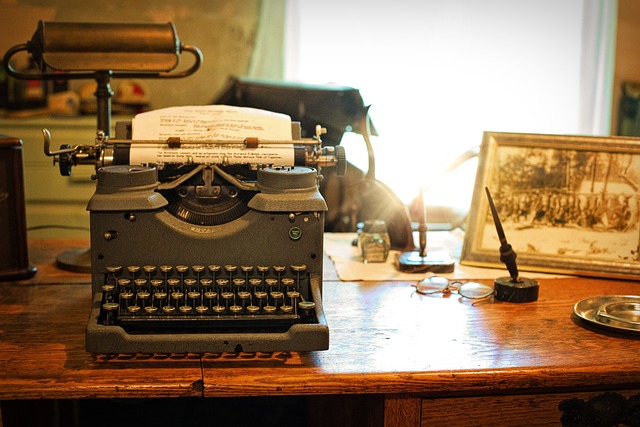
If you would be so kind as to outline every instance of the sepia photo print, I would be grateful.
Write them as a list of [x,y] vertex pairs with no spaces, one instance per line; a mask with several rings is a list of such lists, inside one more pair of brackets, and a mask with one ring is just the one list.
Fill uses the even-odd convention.
[[499,242],[492,216],[489,211],[484,188],[490,189],[508,241],[518,255],[518,266],[523,270],[620,277],[640,277],[640,220],[640,139],[616,137],[589,137],[495,133],[487,132],[484,136],[479,159],[478,173],[461,262],[472,265],[499,266]]

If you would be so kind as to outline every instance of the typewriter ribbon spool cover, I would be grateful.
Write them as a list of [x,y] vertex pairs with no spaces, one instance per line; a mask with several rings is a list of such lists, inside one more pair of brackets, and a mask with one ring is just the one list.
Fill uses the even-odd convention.
[[[97,188],[88,205],[91,225],[92,277],[93,305],[86,335],[86,349],[94,353],[175,353],[304,351],[325,350],[329,345],[329,333],[322,307],[323,230],[326,205],[318,190],[318,172],[314,167],[288,165],[212,164],[183,161],[172,163],[166,159],[160,167],[155,161],[140,166],[124,165],[105,166],[97,170]],[[289,135],[291,140],[291,122],[285,122]],[[134,129],[141,123],[134,119]]]

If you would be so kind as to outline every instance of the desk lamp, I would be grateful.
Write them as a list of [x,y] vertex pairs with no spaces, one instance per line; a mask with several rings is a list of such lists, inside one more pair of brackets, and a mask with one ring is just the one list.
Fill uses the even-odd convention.
[[[110,86],[111,78],[179,78],[189,76],[199,69],[202,62],[202,54],[197,47],[181,43],[172,23],[158,24],[96,23],[47,22],[39,21],[37,30],[29,42],[11,47],[4,56],[3,63],[8,75],[17,79],[40,80],[94,79],[98,85],[95,94],[97,101],[97,133],[109,137],[111,128],[111,99],[114,94]],[[71,271],[90,272],[90,262],[89,249],[63,252],[57,259],[58,267]],[[40,70],[38,73],[25,73],[16,71],[11,65],[11,58],[16,54],[25,51],[30,53]],[[57,161],[62,175],[70,175],[72,166],[69,154],[75,149],[64,145],[59,151],[45,152]],[[186,50],[195,56],[194,63],[188,69],[174,71],[179,64],[180,54]]]

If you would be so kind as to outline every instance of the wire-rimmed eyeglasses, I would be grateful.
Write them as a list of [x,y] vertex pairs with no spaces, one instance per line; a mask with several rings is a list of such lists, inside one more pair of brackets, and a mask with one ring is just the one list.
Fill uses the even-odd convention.
[[438,293],[449,294],[454,291],[458,293],[462,297],[474,300],[473,305],[489,298],[494,294],[494,289],[492,286],[476,282],[450,281],[446,278],[441,276],[431,276],[426,278],[414,285],[416,292],[425,295],[429,295]]

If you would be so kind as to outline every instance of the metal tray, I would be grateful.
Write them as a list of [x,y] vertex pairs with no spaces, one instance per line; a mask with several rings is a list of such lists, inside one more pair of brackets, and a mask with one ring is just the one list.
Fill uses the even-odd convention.
[[640,296],[628,295],[605,295],[592,297],[582,300],[575,304],[573,311],[577,316],[593,325],[620,332],[632,334],[640,334]]

